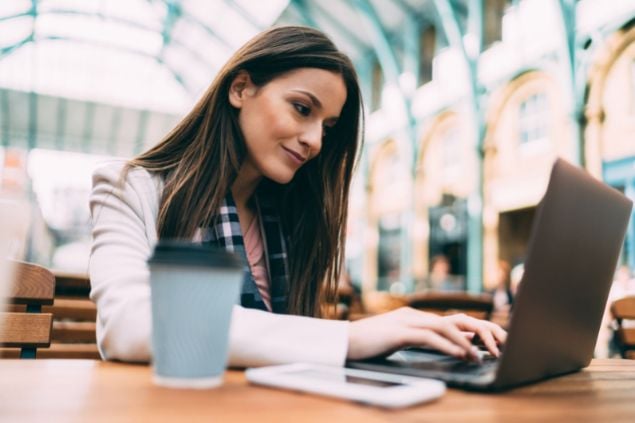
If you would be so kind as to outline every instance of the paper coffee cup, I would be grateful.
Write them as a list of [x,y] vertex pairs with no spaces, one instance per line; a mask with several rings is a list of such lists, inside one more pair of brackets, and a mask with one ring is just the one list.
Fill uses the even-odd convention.
[[211,388],[221,384],[227,360],[229,332],[233,305],[238,304],[243,275],[243,262],[237,255],[215,247],[177,241],[163,241],[156,246],[153,255],[148,261],[150,272],[152,315],[152,341],[154,382],[163,386],[182,388]]

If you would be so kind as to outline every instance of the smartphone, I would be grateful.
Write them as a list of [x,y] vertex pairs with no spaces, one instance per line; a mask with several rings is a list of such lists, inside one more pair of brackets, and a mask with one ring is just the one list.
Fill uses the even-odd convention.
[[445,384],[438,380],[419,378],[346,368],[300,363],[246,369],[246,378],[251,383],[341,398],[372,405],[389,408],[399,408],[433,400],[445,394]]

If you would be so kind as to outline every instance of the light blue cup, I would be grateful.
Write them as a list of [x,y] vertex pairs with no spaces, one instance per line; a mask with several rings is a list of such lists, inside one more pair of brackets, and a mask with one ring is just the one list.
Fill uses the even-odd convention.
[[152,256],[148,261],[150,269],[152,316],[152,339],[154,380],[157,385],[179,388],[211,388],[221,385],[227,361],[229,331],[233,306],[238,303],[243,276],[243,267],[240,259],[234,254],[213,247],[168,240],[157,245]]

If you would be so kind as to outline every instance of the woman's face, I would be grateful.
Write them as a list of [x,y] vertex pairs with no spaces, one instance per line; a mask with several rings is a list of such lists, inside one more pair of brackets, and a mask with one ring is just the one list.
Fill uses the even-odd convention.
[[239,110],[239,124],[246,143],[247,155],[240,171],[250,177],[257,178],[263,176],[282,184],[290,182],[298,169],[320,153],[325,132],[336,123],[348,95],[342,76],[336,73],[316,68],[299,68],[276,78],[261,87],[255,86],[246,72],[239,74],[231,84],[229,97],[230,103]]

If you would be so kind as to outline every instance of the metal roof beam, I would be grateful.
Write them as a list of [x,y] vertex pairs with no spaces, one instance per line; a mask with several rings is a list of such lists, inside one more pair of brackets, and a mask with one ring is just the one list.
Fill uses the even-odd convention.
[[56,121],[56,134],[54,142],[57,150],[61,151],[65,149],[65,138],[66,128],[67,114],[68,100],[62,97],[58,97],[58,104],[57,108]]
[[367,0],[353,0],[353,3],[361,13],[361,17],[367,24],[370,34],[373,46],[387,79],[397,83],[400,73],[400,69],[398,61],[390,44],[388,35],[383,26],[380,19],[371,3]]
[[292,0],[291,4],[296,10],[299,14],[305,25],[315,28],[319,28],[319,26],[313,17],[309,8],[308,4],[306,0]]
[[32,16],[32,12],[30,9],[29,11],[16,14],[12,15],[0,16],[0,23],[7,20],[10,20],[23,17]]
[[29,43],[29,42],[33,42],[34,40],[33,34],[30,34],[25,38],[12,45],[1,48],[0,49],[0,59],[1,61],[4,57],[8,56],[23,46]]
[[[406,137],[397,137],[399,149],[399,158],[408,170],[408,176],[413,177],[415,170],[416,123],[412,114],[410,100],[405,96],[400,84],[399,78],[401,73],[401,66],[392,48],[386,31],[374,7],[369,0],[354,0],[353,3],[370,32],[372,43],[387,81],[395,88],[403,107],[403,111],[406,122]],[[408,291],[413,288],[411,243],[410,232],[402,229],[400,239],[400,280]],[[414,211],[414,201],[408,201],[402,212],[402,224],[404,228],[410,227],[413,221]]]
[[85,102],[84,127],[81,148],[80,146],[82,152],[90,152],[91,141],[93,137],[94,123],[95,111],[96,107],[95,103],[91,101],[92,102]]
[[558,4],[557,11],[559,15],[559,29],[561,39],[560,46],[560,51],[565,60],[566,67],[565,74],[567,81],[567,90],[571,100],[570,115],[574,140],[574,154],[575,160],[578,165],[584,166],[585,162],[584,147],[584,135],[581,126],[582,121],[585,117],[584,112],[584,100],[586,84],[584,80],[584,72],[578,72],[578,63],[576,31],[576,0],[558,0]]
[[478,292],[482,291],[483,269],[483,223],[482,219],[483,197],[483,169],[485,127],[483,113],[480,104],[480,90],[477,75],[477,61],[481,51],[483,34],[482,33],[482,21],[483,11],[483,0],[470,0],[467,29],[478,32],[472,34],[478,41],[473,49],[469,51],[464,43],[464,35],[461,30],[458,16],[451,0],[434,0],[435,5],[440,24],[451,46],[459,50],[462,57],[467,74],[469,87],[468,94],[472,120],[471,134],[473,134],[473,142],[477,158],[477,172],[475,176],[475,191],[471,193],[468,202],[468,262],[467,289],[471,292]]
[[28,150],[35,148],[37,144],[37,133],[38,111],[38,98],[36,93],[30,90],[28,100],[28,129],[27,146]]
[[163,22],[163,27],[161,32],[162,42],[162,46],[158,56],[162,58],[166,47],[172,42],[172,32],[175,24],[181,16],[182,10],[180,4],[174,0],[170,0],[165,3],[167,11],[165,18]]
[[[129,26],[136,29],[151,32],[156,32],[156,29],[125,18],[105,15],[101,13],[86,13],[88,12],[59,8],[55,8],[44,11],[40,11],[37,15],[73,15],[87,17],[94,17],[108,21]],[[197,61],[206,66],[215,67],[212,63],[209,62],[195,50],[185,45],[177,39],[172,38],[170,34],[174,24],[176,23],[176,19],[173,18],[170,22],[165,24],[170,26],[169,30],[164,29],[161,33],[163,40],[163,49],[167,44],[171,44],[181,49],[187,53]],[[6,17],[4,19],[11,19],[23,16],[28,16],[32,14],[30,12]],[[2,57],[4,49],[0,49],[0,58]],[[20,45],[15,48],[18,48],[25,44],[24,39]],[[162,56],[162,52],[159,52],[159,56]],[[27,42],[29,41],[27,37]]]

